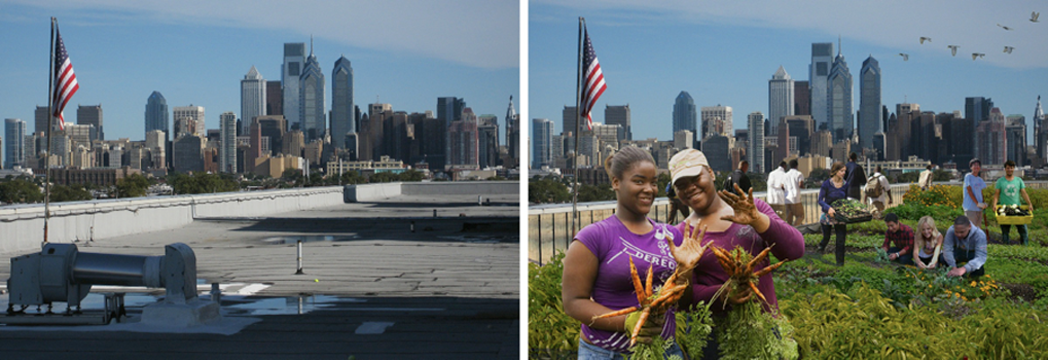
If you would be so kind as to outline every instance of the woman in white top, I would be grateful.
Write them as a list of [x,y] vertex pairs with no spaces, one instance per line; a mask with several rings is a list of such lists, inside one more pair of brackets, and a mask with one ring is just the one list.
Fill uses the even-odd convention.
[[918,230],[915,235],[914,244],[916,251],[912,251],[914,263],[921,269],[935,269],[940,261],[940,254],[944,239],[943,235],[937,230],[934,219],[930,216],[923,216],[918,223]]

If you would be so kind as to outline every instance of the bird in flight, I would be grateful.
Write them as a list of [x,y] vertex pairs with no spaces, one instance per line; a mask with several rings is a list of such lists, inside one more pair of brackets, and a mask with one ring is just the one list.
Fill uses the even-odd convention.
[[922,44],[926,41],[931,42],[932,40],[931,38],[927,37],[920,37],[920,43]]
[[903,53],[898,53],[900,54],[898,55],[902,57],[904,61],[908,61],[908,56],[910,55]]
[[1033,22],[1039,22],[1038,17],[1039,19],[1039,13],[1037,12],[1032,12],[1032,13],[1030,21]]
[[948,45],[948,48],[950,48],[953,56],[956,56],[957,50],[959,46],[955,45]]
[[1014,49],[1014,47],[1009,46],[1005,46],[1004,48],[1004,52],[1010,54],[1011,54]]
[[1013,29],[1007,26],[1004,26],[998,23],[997,26],[998,26],[1004,29],[1005,30],[1010,31]]
[[981,58],[985,56],[985,54],[983,53],[972,53],[972,55],[973,61],[977,59],[977,58]]

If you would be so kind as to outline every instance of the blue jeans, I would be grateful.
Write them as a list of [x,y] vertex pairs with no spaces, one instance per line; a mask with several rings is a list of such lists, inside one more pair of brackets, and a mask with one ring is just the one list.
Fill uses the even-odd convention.
[[[578,360],[622,360],[628,358],[629,354],[617,352],[601,348],[595,345],[590,344],[580,339],[579,343]],[[683,359],[684,357],[683,352],[679,345],[674,341],[673,345],[664,354],[664,358],[676,355]]]
[[[1028,229],[1026,224],[1020,224],[1016,226],[1022,245],[1028,245]],[[1010,244],[1010,240],[1009,238],[1011,227],[1013,225],[1003,224],[1000,226],[1002,233],[1002,239],[1004,244]]]

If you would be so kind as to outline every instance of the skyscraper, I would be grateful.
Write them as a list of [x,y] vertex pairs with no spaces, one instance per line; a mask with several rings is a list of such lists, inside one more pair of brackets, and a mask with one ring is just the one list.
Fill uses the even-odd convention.
[[762,173],[766,171],[764,167],[764,125],[765,121],[761,112],[753,112],[748,115],[748,141],[747,156],[750,161],[752,171]]
[[165,142],[169,140],[167,134],[170,133],[170,123],[168,106],[164,97],[160,92],[154,90],[148,98],[145,111],[145,133],[148,135],[152,131],[159,130],[164,132],[164,138]]
[[282,91],[283,97],[283,113],[289,124],[297,124],[301,121],[300,116],[300,80],[305,60],[305,43],[284,43],[284,62],[282,68],[282,77],[283,87]]
[[281,81],[266,81],[266,115],[283,115],[283,93]]
[[794,115],[811,115],[811,98],[810,93],[811,89],[808,81],[794,81]]
[[304,134],[306,143],[310,142],[321,137],[326,129],[326,115],[324,97],[324,77],[319,63],[311,47],[309,58],[308,56],[299,81],[300,88],[299,93],[299,117],[301,122],[300,127]]
[[26,123],[20,119],[14,118],[7,118],[5,121],[5,137],[6,141],[4,145],[4,168],[11,169],[17,166],[26,167],[26,145],[25,141]]
[[617,141],[628,140],[632,140],[631,121],[631,112],[628,104],[621,106],[616,106],[606,105],[605,114],[605,125],[620,125],[618,132],[617,137]]
[[498,165],[499,146],[498,141],[498,129],[497,116],[488,114],[490,115],[483,115],[478,117],[478,157],[479,165],[480,169],[494,167]]
[[780,66],[769,81],[769,116],[771,127],[771,132],[776,134],[778,122],[782,117],[794,115],[794,82],[781,64]]
[[237,173],[236,145],[237,129],[236,114],[232,112],[225,112],[220,115],[220,132],[221,144],[219,156],[219,171],[229,173]]
[[350,61],[342,55],[335,63],[332,73],[332,106],[330,119],[333,145],[336,149],[346,149],[345,139],[347,133],[357,133],[354,118],[354,91],[353,80],[354,76]]
[[507,110],[506,121],[506,145],[509,158],[514,159],[519,159],[519,140],[520,136],[519,131],[519,120],[514,108],[513,101],[513,96],[511,95]]
[[1034,114],[1033,123],[1034,121],[1034,137],[1036,153],[1040,159],[1046,159],[1046,150],[1048,150],[1048,124],[1041,105],[1040,96],[1038,98]]
[[722,135],[726,137],[733,137],[732,120],[732,107],[718,104],[717,106],[705,107],[701,107],[700,111],[702,123],[702,131],[700,140],[705,140],[705,138],[714,135]]
[[[35,120],[34,125],[35,123],[34,133],[41,133],[46,132],[46,128],[48,120],[50,117],[48,111],[50,107],[44,106],[37,106],[34,113]],[[54,131],[57,128],[53,128]]]
[[[267,115],[266,110],[266,81],[257,70],[253,65],[241,81],[241,125],[236,130],[236,135],[243,136],[247,134],[248,127],[255,117]],[[221,171],[226,171],[223,166]]]
[[[569,133],[574,134],[578,131],[583,131],[588,130],[584,127],[583,127],[576,131],[576,106],[564,106],[562,113],[562,134],[567,134]],[[572,152],[575,149],[571,149]],[[533,121],[534,124],[534,118]]]
[[883,120],[881,117],[881,71],[877,60],[870,55],[864,62],[860,74],[860,106],[858,122],[859,138],[859,148],[865,149],[874,147],[873,139],[873,135],[882,131],[881,124]]
[[830,43],[812,43],[812,58],[809,70],[810,99],[811,99],[810,111],[817,127],[829,121],[827,102],[828,79],[833,59],[834,44]]
[[191,104],[189,106],[173,107],[173,118],[175,126],[174,130],[175,134],[174,139],[177,139],[184,135],[190,134],[201,135],[205,134],[205,108],[200,106],[195,106]]
[[478,169],[479,163],[479,142],[478,125],[477,120],[471,109],[467,107],[463,110],[462,119],[452,122],[448,129],[449,154],[448,163],[450,166],[462,169]]
[[94,125],[97,133],[97,140],[105,140],[103,122],[103,112],[100,104],[98,105],[79,105],[77,111],[77,124],[84,125]]
[[551,120],[542,118],[534,118],[532,122],[532,134],[533,144],[532,169],[539,169],[543,166],[549,166],[552,162],[552,131],[553,123]]
[[687,91],[681,91],[676,98],[673,109],[673,133],[675,134],[681,130],[687,130],[694,134],[698,134],[697,129],[697,119],[698,121],[697,109],[693,99]]
[[844,58],[838,48],[838,54],[834,60],[831,70],[827,78],[828,84],[826,99],[827,103],[827,115],[828,127],[833,134],[834,143],[848,139],[852,135],[854,126],[853,121],[852,96],[853,80]]
[[453,121],[460,120],[462,116],[463,111],[466,106],[464,99],[452,97],[438,97],[436,118],[442,120],[447,124],[449,124]]
[[985,121],[989,120],[991,110],[994,106],[993,99],[981,97],[967,97],[965,100],[965,118],[966,118],[975,122]]

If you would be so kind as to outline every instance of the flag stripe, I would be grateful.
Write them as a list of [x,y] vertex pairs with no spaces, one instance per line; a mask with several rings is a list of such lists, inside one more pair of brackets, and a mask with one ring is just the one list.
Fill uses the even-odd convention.
[[59,127],[64,130],[65,126],[64,115],[63,110],[73,95],[78,91],[79,87],[76,76],[69,58],[59,31],[56,29],[55,57],[54,62],[55,79],[52,108],[52,116],[57,117]]
[[587,31],[584,27],[585,41],[583,53],[583,64],[585,83],[582,89],[581,100],[581,110],[587,120],[587,129],[592,131],[592,121],[591,110],[597,100],[606,89],[606,85],[599,62],[594,51]]

